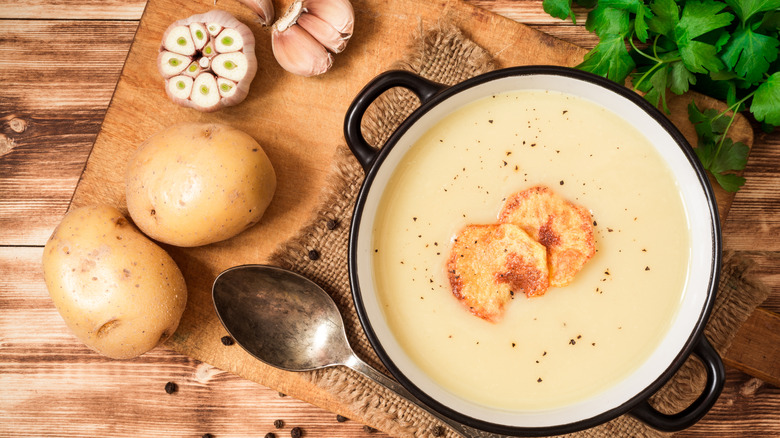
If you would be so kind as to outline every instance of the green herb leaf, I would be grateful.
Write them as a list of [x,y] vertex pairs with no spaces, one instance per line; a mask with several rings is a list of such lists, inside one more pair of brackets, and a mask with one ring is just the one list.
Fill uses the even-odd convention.
[[725,137],[720,146],[720,152],[716,155],[711,167],[711,171],[715,174],[718,174],[732,170],[741,170],[745,168],[749,151],[749,147],[741,142],[733,142],[731,138]]
[[672,92],[678,95],[682,94],[688,91],[689,87],[689,84],[696,84],[696,76],[688,70],[682,61],[675,61],[670,64],[669,87]]
[[[657,107],[661,103],[663,109],[667,114],[669,111],[666,100],[666,94],[667,82],[670,70],[668,64],[657,64],[650,69],[646,69],[638,70],[637,74],[642,74],[639,78],[642,82],[634,82],[635,87],[640,90],[646,92],[645,99]],[[649,78],[645,75],[650,74]]]
[[745,184],[746,180],[745,178],[731,173],[727,174],[713,174],[720,186],[724,189],[729,192],[737,192]]
[[591,10],[588,15],[586,21],[586,29],[595,33],[601,38],[617,35],[623,38],[627,37],[630,31],[629,22],[629,11],[608,6],[606,2],[600,1],[595,9]]
[[689,119],[694,125],[698,138],[698,142],[695,152],[704,168],[711,173],[725,190],[735,192],[745,183],[744,178],[726,172],[741,170],[745,167],[749,150],[748,146],[740,142],[734,143],[730,138],[726,137],[724,133],[729,126],[731,117],[726,116],[714,109],[708,109],[702,112],[693,101],[688,105]]
[[769,69],[771,63],[777,59],[780,41],[776,38],[754,32],[749,28],[740,28],[734,34],[721,56],[727,66],[734,71],[742,78],[750,83],[758,82]]
[[775,72],[763,83],[757,89],[754,94],[751,106],[751,111],[757,120],[777,126],[780,125],[780,72]]
[[543,0],[542,5],[545,12],[552,16],[565,20],[570,16],[571,16],[573,24],[576,24],[576,20],[574,15],[571,10],[571,0]]
[[697,41],[691,41],[679,46],[680,54],[685,65],[691,72],[700,73],[715,72],[721,70],[724,66],[718,56],[716,47],[710,44]]
[[619,83],[623,83],[628,75],[635,67],[635,63],[628,53],[623,36],[619,35],[607,35],[588,53],[584,56],[584,61],[576,67],[608,78]]
[[635,33],[638,39],[643,43],[647,41],[649,35],[648,32],[649,28],[647,20],[652,19],[652,11],[646,5],[642,4],[637,9],[634,21],[634,27]]
[[688,42],[695,38],[717,29],[724,27],[730,24],[734,17],[732,14],[725,12],[720,12],[728,5],[714,0],[705,0],[703,1],[693,0],[685,3],[680,20],[675,27],[675,38],[679,44]]
[[657,0],[652,3],[650,7],[654,16],[648,20],[648,26],[650,31],[672,38],[673,38],[673,32],[679,21],[679,9],[677,3],[673,0]]
[[704,73],[717,71],[723,68],[723,64],[717,55],[717,48],[713,45],[693,39],[705,34],[729,25],[734,17],[731,13],[720,12],[726,7],[725,3],[710,0],[700,1],[695,0],[686,2],[681,17],[674,30],[674,36],[684,63],[689,70],[696,73]]
[[759,12],[772,11],[780,8],[780,0],[723,0],[732,8],[744,25],[753,15]]

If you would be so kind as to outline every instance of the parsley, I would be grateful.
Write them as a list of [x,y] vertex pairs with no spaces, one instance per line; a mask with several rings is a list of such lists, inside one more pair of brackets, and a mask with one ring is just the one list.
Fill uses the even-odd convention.
[[[635,89],[644,92],[647,100],[668,112],[666,100],[667,90],[679,95],[693,89],[727,102],[728,110],[721,112],[710,110],[702,111],[692,102],[689,107],[689,117],[698,134],[697,157],[723,188],[730,191],[737,191],[746,181],[732,172],[744,169],[747,159],[748,147],[740,142],[734,143],[727,135],[737,113],[748,110],[768,130],[780,125],[780,0],[574,0],[589,10],[585,27],[599,36],[599,43],[588,53],[578,68],[624,83],[630,77]],[[571,0],[543,0],[543,9],[551,15],[563,19],[574,18]]]

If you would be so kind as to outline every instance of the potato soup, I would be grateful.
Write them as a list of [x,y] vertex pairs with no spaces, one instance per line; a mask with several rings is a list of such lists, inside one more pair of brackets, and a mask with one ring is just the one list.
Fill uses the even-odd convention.
[[[673,175],[649,141],[619,116],[587,100],[557,92],[519,91],[499,94],[473,102],[446,116],[420,139],[399,163],[380,201],[372,236],[373,267],[378,298],[391,331],[412,361],[440,385],[458,397],[489,407],[511,410],[541,410],[565,406],[589,398],[615,384],[639,367],[660,343],[674,319],[684,293],[690,257],[690,234],[685,208]],[[506,197],[535,185],[544,185],[591,212],[594,223],[596,254],[566,287],[551,287],[544,296],[531,298],[516,294],[499,323],[490,323],[471,314],[452,294],[446,268],[453,237],[465,225],[495,223]]]

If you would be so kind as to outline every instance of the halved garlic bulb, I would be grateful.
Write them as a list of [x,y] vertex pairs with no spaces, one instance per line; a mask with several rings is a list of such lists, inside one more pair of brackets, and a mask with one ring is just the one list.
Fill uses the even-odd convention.
[[304,76],[312,76],[324,73],[332,66],[333,58],[330,52],[339,53],[345,48],[354,28],[354,11],[349,0],[295,0],[284,15],[272,27],[272,48],[274,55],[281,66],[289,72]]
[[246,96],[257,69],[257,63],[254,51],[254,37],[250,29],[227,12],[219,10],[213,10],[204,14],[198,14],[171,24],[164,33],[158,57],[158,69],[165,80],[166,93],[175,103],[202,111],[212,111],[241,102]]

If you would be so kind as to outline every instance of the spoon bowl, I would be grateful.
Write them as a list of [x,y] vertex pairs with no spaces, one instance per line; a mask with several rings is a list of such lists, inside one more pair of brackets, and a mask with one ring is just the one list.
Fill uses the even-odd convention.
[[213,299],[219,318],[230,335],[245,349],[256,358],[269,365],[288,371],[307,371],[342,364],[348,360],[352,353],[348,345],[339,311],[330,296],[316,284],[296,273],[269,265],[245,265],[228,269],[217,277],[213,286]]

